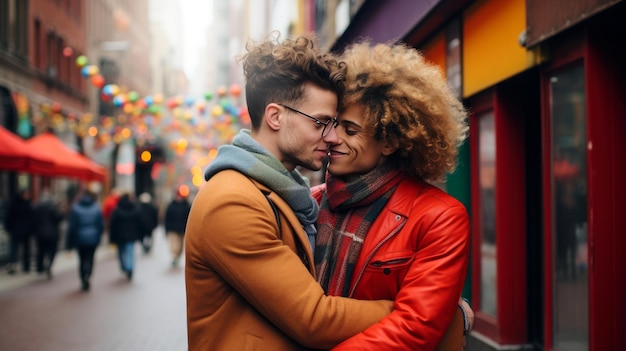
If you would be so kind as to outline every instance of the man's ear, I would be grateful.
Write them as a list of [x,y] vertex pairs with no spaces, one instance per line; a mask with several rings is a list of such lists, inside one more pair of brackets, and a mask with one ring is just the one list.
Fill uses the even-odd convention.
[[275,131],[279,130],[281,126],[281,115],[283,108],[279,105],[275,103],[271,103],[267,105],[265,110],[264,119],[267,124],[269,128]]
[[389,156],[396,152],[398,150],[399,146],[397,140],[387,140],[385,145],[382,150],[383,157],[384,156]]

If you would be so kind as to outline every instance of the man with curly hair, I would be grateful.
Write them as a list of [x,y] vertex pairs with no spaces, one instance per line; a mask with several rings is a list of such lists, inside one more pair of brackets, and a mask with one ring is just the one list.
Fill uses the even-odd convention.
[[243,58],[246,98],[251,121],[251,130],[243,130],[235,136],[231,145],[220,146],[218,155],[205,172],[206,182],[194,199],[186,228],[185,264],[188,340],[189,350],[286,350],[329,349],[380,320],[391,312],[392,301],[360,301],[348,298],[327,296],[315,279],[311,241],[316,233],[315,223],[319,207],[311,195],[307,180],[296,170],[297,166],[319,171],[327,155],[329,140],[336,139],[336,113],[345,70],[334,57],[319,52],[312,39],[300,37],[279,42],[276,37],[247,47],[248,51]]
[[463,287],[469,259],[470,226],[467,211],[460,202],[428,182],[442,180],[455,169],[459,147],[467,135],[466,111],[435,66],[427,63],[417,50],[403,44],[374,44],[363,42],[351,45],[340,58],[347,64],[345,90],[339,110],[337,131],[331,135],[326,183],[312,189],[313,195],[320,203],[315,255],[317,278],[327,294],[369,300],[389,299],[395,301],[393,312],[371,327],[337,346],[334,350],[461,350],[463,346],[464,315],[457,306]]

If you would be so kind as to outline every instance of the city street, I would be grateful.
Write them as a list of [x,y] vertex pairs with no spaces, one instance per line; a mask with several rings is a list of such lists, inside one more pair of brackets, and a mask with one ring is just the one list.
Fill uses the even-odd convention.
[[183,266],[173,269],[162,226],[154,232],[155,244],[150,255],[144,255],[139,245],[136,246],[136,259],[133,280],[129,282],[121,272],[114,248],[102,244],[99,249],[89,292],[81,292],[77,269],[76,252],[59,252],[55,262],[53,279],[48,281],[44,275],[17,273],[14,277],[2,272],[0,279],[0,350],[33,351],[89,350],[98,351],[123,350],[187,350],[184,275]]

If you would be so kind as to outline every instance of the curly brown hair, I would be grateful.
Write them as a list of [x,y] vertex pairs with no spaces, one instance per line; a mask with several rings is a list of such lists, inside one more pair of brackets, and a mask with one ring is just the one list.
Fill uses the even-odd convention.
[[335,92],[340,99],[343,89],[343,81],[345,77],[345,65],[339,62],[336,57],[330,54],[320,52],[313,35],[279,41],[280,34],[272,31],[265,41],[259,42],[249,41],[246,46],[247,53],[239,58],[243,63],[243,70],[246,81],[245,89],[247,106],[251,120],[252,130],[258,128],[266,107],[270,102],[285,103],[297,103],[303,97],[305,84],[311,84],[323,89]]
[[466,139],[468,131],[466,110],[444,79],[438,66],[428,63],[417,50],[405,44],[399,43],[375,44],[366,41],[353,44],[346,49],[340,58],[347,64],[345,91],[340,109],[355,103],[363,105],[365,109],[365,128],[378,140],[388,141],[398,146],[398,150],[393,154],[391,159],[407,172],[422,179],[432,181],[440,181],[456,168],[459,145]]

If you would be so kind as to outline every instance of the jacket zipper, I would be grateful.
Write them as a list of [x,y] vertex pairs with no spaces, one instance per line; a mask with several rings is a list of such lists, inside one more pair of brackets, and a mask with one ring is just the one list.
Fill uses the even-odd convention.
[[379,261],[373,262],[369,265],[371,265],[375,267],[381,267],[385,264],[387,264],[391,265],[405,262],[409,260],[409,258],[400,258],[402,259],[397,259],[389,261]]
[[399,232],[403,228],[406,223],[406,217],[396,228],[375,246],[371,253],[365,261],[365,262],[358,274],[354,284],[351,289],[348,297],[352,297],[364,273],[364,271],[373,257],[380,247],[384,244]]

